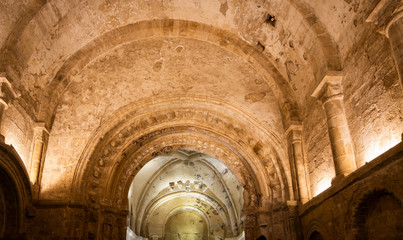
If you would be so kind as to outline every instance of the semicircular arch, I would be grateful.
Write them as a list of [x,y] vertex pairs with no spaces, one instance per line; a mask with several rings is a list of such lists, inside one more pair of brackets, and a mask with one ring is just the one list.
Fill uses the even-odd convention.
[[[202,157],[209,157],[207,156],[200,156],[197,160],[193,159],[192,160],[194,163],[199,162],[206,167],[213,173],[215,177],[222,186],[231,205],[234,206],[231,212],[231,218],[236,219],[240,216],[239,215],[235,208],[235,201],[230,193],[229,189],[222,176],[214,166],[214,165]],[[179,163],[183,163],[182,159],[173,158],[167,162],[159,169],[149,178],[148,182],[153,183],[156,179],[160,177],[160,174],[164,172],[169,171],[169,168],[174,167]],[[148,205],[149,200],[146,201],[143,200],[147,197],[149,199],[153,198],[155,195],[148,196],[150,191],[153,187],[156,187],[152,185],[154,184],[149,184],[140,192],[140,196],[138,202],[139,203],[136,208],[135,212],[138,213],[143,209],[144,209],[144,205]],[[154,194],[160,194],[159,190]],[[200,180],[200,184],[203,184]]]
[[[197,199],[203,202],[208,205],[208,210],[211,207],[216,210],[218,214],[217,216],[224,224],[227,230],[227,231],[231,231],[230,228],[231,224],[231,220],[235,221],[229,217],[229,213],[225,211],[223,212],[219,209],[225,209],[222,203],[220,203],[208,196],[202,193],[196,192],[179,192],[156,199],[148,206],[143,217],[142,222],[144,224],[139,224],[138,226],[141,230],[140,234],[145,232],[148,224],[155,211],[156,211],[163,205],[169,201],[182,198],[192,198]],[[189,207],[197,209],[189,205],[183,205],[170,210],[169,214],[165,215],[164,223],[167,221],[174,211],[184,207]],[[214,219],[209,219],[205,213],[199,209],[200,214],[201,212],[205,218],[208,222]]]
[[287,104],[293,111],[289,113],[292,121],[299,121],[298,105],[296,99],[295,93],[289,83],[276,67],[269,59],[256,48],[250,45],[233,33],[201,23],[183,20],[173,19],[155,19],[126,25],[112,30],[93,40],[67,59],[48,86],[41,103],[39,119],[52,125],[51,121],[62,96],[66,88],[70,84],[72,77],[79,73],[88,64],[103,54],[121,45],[138,40],[149,38],[162,37],[175,37],[188,38],[206,42],[216,45],[242,58],[249,64],[264,78],[276,97],[280,106]]
[[[209,154],[221,160],[226,159],[233,166],[231,170],[239,178],[239,167],[235,167],[234,162],[244,168],[245,176],[239,179],[243,184],[254,181],[260,185],[257,193],[251,190],[253,201],[257,202],[257,197],[272,197],[270,192],[273,185],[278,193],[280,203],[290,196],[288,176],[284,170],[288,168],[286,159],[285,146],[275,134],[259,129],[259,124],[248,126],[241,121],[237,122],[231,121],[229,117],[219,110],[223,103],[217,105],[204,103],[204,107],[195,108],[196,103],[188,103],[185,98],[180,98],[178,102],[168,101],[169,105],[154,103],[156,108],[150,107],[145,114],[135,109],[125,108],[123,116],[117,115],[123,122],[115,121],[112,126],[102,126],[106,129],[98,129],[81,157],[76,169],[72,187],[73,195],[76,201],[85,201],[90,194],[99,196],[91,199],[104,199],[106,203],[112,201],[111,196],[118,197],[121,205],[125,201],[124,192],[128,191],[133,175],[148,161],[163,151],[174,148],[179,149],[185,147]],[[179,143],[177,139],[171,137],[181,135],[182,142],[188,137],[198,137],[192,142],[185,142]],[[238,111],[239,120],[246,118],[249,123],[253,121]],[[91,179],[85,187],[81,186],[82,179]],[[118,187],[119,194],[110,190]],[[89,194],[87,197],[83,196],[84,191]],[[232,159],[228,160],[228,155],[232,155]],[[200,144],[203,137],[205,142]]]

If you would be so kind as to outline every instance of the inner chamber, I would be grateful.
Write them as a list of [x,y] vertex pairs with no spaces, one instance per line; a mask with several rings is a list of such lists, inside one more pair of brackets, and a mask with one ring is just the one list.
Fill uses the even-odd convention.
[[216,239],[244,239],[243,222],[243,187],[234,174],[218,159],[199,152],[187,150],[177,150],[157,156],[142,167],[133,180],[128,195],[128,206],[129,214],[128,218],[127,239],[140,239],[145,238],[154,240],[163,239],[171,240]]

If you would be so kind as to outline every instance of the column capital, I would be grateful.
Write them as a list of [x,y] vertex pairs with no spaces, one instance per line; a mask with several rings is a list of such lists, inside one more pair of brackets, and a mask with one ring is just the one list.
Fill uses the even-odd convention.
[[302,140],[302,135],[301,137],[302,131],[302,125],[298,124],[294,124],[289,126],[285,133],[287,137],[288,136],[291,136],[292,145],[293,144],[296,142],[301,142]]
[[288,200],[286,204],[287,204],[288,211],[290,215],[289,217],[293,217],[298,215],[298,202],[293,200]]
[[46,137],[49,136],[49,131],[44,122],[35,122],[33,129],[34,131],[34,141],[44,142]]
[[285,102],[281,105],[281,109],[283,114],[283,124],[284,128],[286,128],[291,125],[301,124],[300,123],[300,119],[298,110],[298,106],[294,103],[289,102]]
[[378,32],[384,35],[389,38],[389,29],[392,24],[399,19],[403,18],[403,0],[381,0],[376,6],[366,20],[366,22],[373,23],[379,27]]
[[326,74],[313,92],[311,96],[320,100],[324,103],[325,102],[330,99],[339,97],[342,98],[343,96],[342,81],[344,76],[343,76],[342,72],[336,71],[334,72],[330,72]]
[[49,134],[49,130],[46,126],[45,122],[35,122],[34,126],[34,130],[40,132],[44,132],[48,134]]
[[6,74],[3,72],[1,73],[0,74],[0,103],[7,107],[10,101],[20,96],[20,94],[15,91],[12,86],[8,79]]

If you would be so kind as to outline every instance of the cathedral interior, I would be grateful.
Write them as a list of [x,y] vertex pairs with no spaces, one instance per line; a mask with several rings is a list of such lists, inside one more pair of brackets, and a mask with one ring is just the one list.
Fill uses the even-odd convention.
[[403,112],[403,0],[56,0],[0,0],[0,239],[33,239],[222,240],[332,240],[403,240],[403,234]]

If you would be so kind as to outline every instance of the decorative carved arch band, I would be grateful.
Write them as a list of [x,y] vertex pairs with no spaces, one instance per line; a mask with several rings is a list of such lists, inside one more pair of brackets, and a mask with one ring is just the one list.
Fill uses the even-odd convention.
[[[288,197],[288,176],[284,175],[288,172],[279,169],[288,169],[287,162],[282,152],[284,146],[276,146],[278,142],[271,140],[276,136],[266,131],[262,133],[263,129],[257,129],[259,124],[246,126],[243,121],[235,122],[230,121],[227,114],[220,113],[220,105],[214,106],[204,103],[195,110],[194,103],[189,103],[180,99],[180,103],[171,102],[167,107],[162,103],[155,103],[156,108],[151,107],[149,112],[142,112],[138,109],[125,108],[125,116],[113,115],[125,120],[116,123],[112,126],[105,126],[106,130],[101,130],[93,136],[93,143],[86,148],[88,152],[84,152],[76,170],[72,189],[73,201],[88,201],[92,203],[105,205],[116,204],[123,209],[126,205],[126,195],[134,175],[143,165],[161,152],[170,151],[174,149],[193,149],[211,155],[224,162],[234,173],[245,186],[249,202],[245,201],[249,205],[257,207],[260,199],[268,199],[270,203],[283,203]],[[247,121],[255,122],[238,111],[239,120],[245,117]],[[86,179],[88,184],[82,186],[83,179]]]

